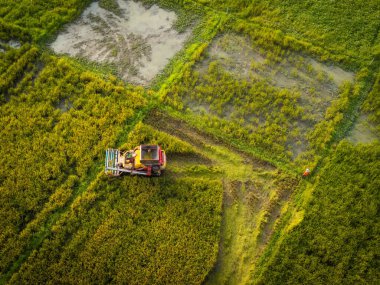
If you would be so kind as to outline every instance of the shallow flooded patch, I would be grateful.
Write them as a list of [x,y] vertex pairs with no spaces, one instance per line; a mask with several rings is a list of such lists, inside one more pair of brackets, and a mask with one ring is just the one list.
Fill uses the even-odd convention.
[[50,46],[56,53],[85,58],[91,61],[114,65],[119,75],[124,79],[133,83],[146,85],[162,70],[169,61],[182,47],[191,32],[179,33],[172,27],[177,18],[176,13],[163,10],[156,5],[146,8],[140,2],[117,0],[118,8],[111,11],[101,8],[98,2],[93,2],[76,22],[69,24]]

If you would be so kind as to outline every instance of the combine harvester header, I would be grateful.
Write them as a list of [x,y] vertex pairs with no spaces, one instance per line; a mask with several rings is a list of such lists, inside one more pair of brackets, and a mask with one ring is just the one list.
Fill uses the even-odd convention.
[[112,176],[119,176],[124,173],[129,173],[132,175],[157,176],[160,176],[162,172],[166,167],[166,155],[164,150],[162,150],[160,146],[156,145],[141,145],[136,147],[132,150],[124,151],[116,149],[107,149],[105,159],[105,173]]

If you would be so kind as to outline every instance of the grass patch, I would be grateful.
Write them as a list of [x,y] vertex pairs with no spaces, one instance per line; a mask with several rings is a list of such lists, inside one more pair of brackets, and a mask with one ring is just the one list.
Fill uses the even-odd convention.
[[118,16],[121,16],[122,11],[121,10],[117,0],[99,0],[99,5],[100,7],[109,11],[113,13]]

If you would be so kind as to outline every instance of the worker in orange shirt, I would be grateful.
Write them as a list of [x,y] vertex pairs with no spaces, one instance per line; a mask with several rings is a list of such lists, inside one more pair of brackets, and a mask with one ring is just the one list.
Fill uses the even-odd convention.
[[309,168],[307,168],[303,174],[303,177],[309,176],[311,172]]

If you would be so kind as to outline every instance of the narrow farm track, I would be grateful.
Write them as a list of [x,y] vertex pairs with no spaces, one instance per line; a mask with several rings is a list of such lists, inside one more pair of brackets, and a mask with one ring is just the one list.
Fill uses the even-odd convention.
[[[232,148],[188,125],[185,122],[158,111],[153,111],[144,122],[159,130],[170,134],[193,145],[200,155],[198,162],[207,166],[216,168],[220,171],[215,174],[206,173],[202,176],[219,176],[223,183],[224,192],[223,197],[223,213],[218,258],[213,269],[205,281],[205,284],[244,284],[249,281],[256,262],[262,254],[274,231],[276,223],[281,216],[281,210],[289,199],[292,192],[298,183],[297,180],[281,173],[281,170],[277,169],[268,163],[249,156]],[[196,165],[198,159],[193,156],[190,164]],[[174,157],[175,161],[180,160],[180,157]],[[182,165],[186,165],[183,160]]]

